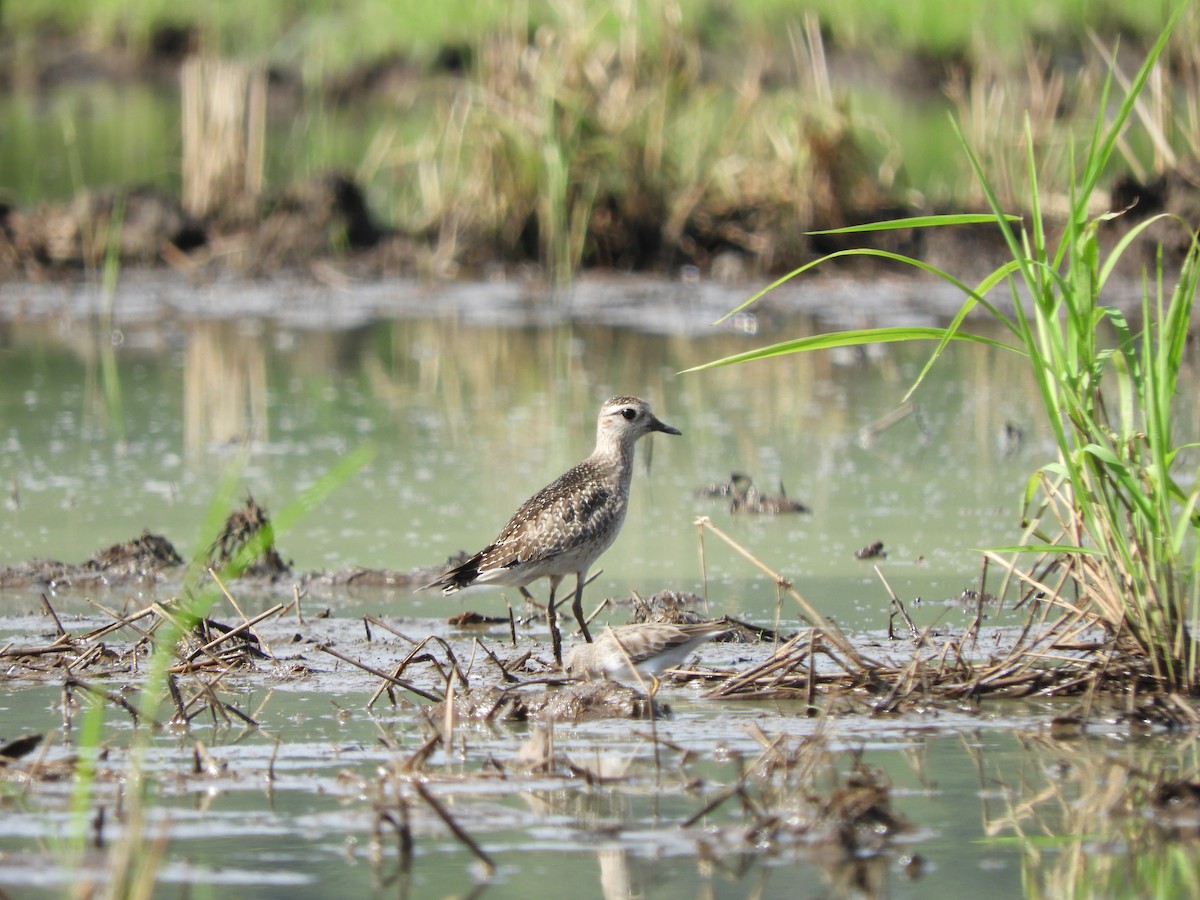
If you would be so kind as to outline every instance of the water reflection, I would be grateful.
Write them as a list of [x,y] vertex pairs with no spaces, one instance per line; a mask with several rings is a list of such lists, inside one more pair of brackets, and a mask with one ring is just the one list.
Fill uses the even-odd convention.
[[[9,323],[1,333],[8,351],[0,356],[0,404],[7,452],[0,480],[19,501],[0,515],[0,544],[9,562],[37,555],[78,561],[147,527],[163,532],[188,556],[231,445],[248,448],[243,486],[270,510],[280,509],[361,441],[381,448],[374,461],[321,508],[279,539],[282,552],[301,570],[357,565],[402,570],[437,564],[450,552],[489,540],[517,503],[591,450],[596,404],[616,392],[643,395],[685,436],[645,446],[624,533],[600,563],[599,596],[649,595],[663,588],[709,592],[714,611],[773,617],[775,588],[733,556],[711,553],[701,571],[694,519],[706,514],[800,587],[807,598],[840,620],[884,627],[888,593],[854,551],[881,541],[888,580],[906,602],[922,598],[929,621],[947,615],[941,603],[978,584],[978,546],[1011,544],[1018,530],[1020,492],[1030,472],[1053,457],[1034,388],[1017,355],[974,346],[949,348],[903,415],[893,416],[933,346],[885,345],[842,354],[816,353],[684,376],[673,374],[687,367],[817,328],[812,318],[787,318],[752,338],[729,330],[698,336],[658,335],[595,324],[499,327],[446,318],[379,322],[338,331],[238,322],[125,321],[116,353],[127,441],[118,448],[105,424],[96,333],[84,322]],[[724,501],[695,496],[697,487],[727,479],[732,471],[746,472],[767,492],[783,484],[788,495],[813,509],[811,516],[733,514]],[[408,614],[437,615],[477,606],[485,613],[504,609],[496,592],[467,600],[413,597],[399,607]],[[1197,394],[1186,393],[1178,429],[1195,429]]]
[[[247,693],[219,694],[255,718],[258,728],[197,715],[187,730],[153,737],[143,757],[156,789],[145,833],[171,842],[158,876],[163,884],[236,878],[242,892],[268,894],[287,884],[291,896],[363,895],[372,889],[414,897],[474,889],[484,896],[585,896],[929,897],[944,896],[1144,896],[1152,886],[1192,884],[1200,776],[1196,739],[1185,735],[1142,736],[1143,723],[1106,724],[1097,718],[1090,730],[1030,727],[1054,710],[1012,702],[982,704],[969,715],[933,703],[922,717],[802,716],[786,705],[701,701],[686,686],[665,687],[677,715],[657,723],[557,723],[552,739],[518,722],[488,727],[459,723],[453,751],[415,759],[436,725],[404,704],[371,716],[360,711],[371,685],[344,671],[281,673],[264,668],[268,681]],[[8,761],[5,772],[28,787],[0,818],[0,880],[6,888],[32,886],[39,873],[62,887],[80,879],[61,855],[44,852],[71,827],[69,786],[81,735],[57,676],[40,681],[9,680],[0,698],[7,722],[47,735],[44,751]],[[110,855],[121,840],[124,777],[133,725],[120,714],[107,719],[93,802],[109,813],[88,818]],[[464,842],[411,791],[416,777],[433,792],[460,827],[498,863],[494,875],[482,876]],[[27,643],[40,627],[7,619],[0,642]],[[383,812],[403,819],[413,846],[408,860],[394,828],[380,827]],[[913,828],[893,831],[872,809],[882,801]],[[293,626],[276,622],[266,637],[280,647]],[[348,623],[337,643],[351,643]],[[319,669],[315,654],[302,667]]]
[[[1200,762],[1194,737],[1181,740],[1089,733],[1077,728],[1071,733],[1053,723],[1049,728],[1025,736],[1019,763],[1004,774],[991,769],[998,791],[983,798],[983,827],[989,838],[1012,838],[1021,853],[1022,880],[1042,896],[1136,896],[1144,893],[1149,885],[1187,885],[1195,895],[1194,854],[1200,840]],[[1057,835],[1050,853],[1043,836]],[[989,768],[981,757],[980,769]]]
[[205,449],[211,445],[265,443],[268,439],[267,361],[262,328],[251,322],[195,322],[188,327],[183,372],[184,449],[190,453]]
[[[893,415],[930,348],[891,346],[843,355],[816,354],[678,378],[676,370],[750,347],[745,335],[655,336],[600,325],[506,328],[442,319],[385,322],[338,332],[230,323],[125,324],[117,352],[128,440],[119,448],[103,417],[97,332],[66,319],[50,324],[11,323],[0,329],[0,481],[11,499],[0,511],[0,546],[10,561],[35,555],[79,559],[151,526],[190,553],[231,442],[247,446],[244,485],[269,507],[280,508],[362,440],[378,444],[375,462],[279,540],[299,569],[369,564],[405,570],[489,538],[519,500],[590,450],[597,402],[618,391],[644,394],[685,436],[657,446],[648,479],[639,476],[625,533],[607,556],[597,591],[618,597],[667,587],[709,592],[712,610],[770,623],[774,617],[775,585],[711,542],[702,581],[694,519],[706,514],[794,583],[821,611],[852,627],[883,627],[889,608],[887,593],[853,551],[875,539],[887,546],[881,569],[921,624],[955,622],[951,599],[978,576],[977,545],[1012,542],[1023,480],[1050,452],[1035,393],[1016,356],[979,348],[952,348],[904,415]],[[1073,739],[1012,733],[1025,722],[1018,710],[929,708],[926,720],[843,717],[818,723],[782,706],[707,702],[669,686],[677,714],[651,739],[622,725],[561,727],[555,739],[572,768],[521,767],[519,726],[476,732],[426,773],[453,802],[454,815],[502,862],[500,877],[475,889],[502,896],[542,884],[596,894],[903,896],[1129,895],[1194,859],[1198,768],[1193,740],[1141,740],[1138,722]],[[294,896],[389,889],[421,895],[469,887],[471,856],[435,822],[420,829],[410,882],[387,882],[386,867],[398,851],[381,843],[369,867],[352,850],[372,822],[372,786],[428,738],[411,709],[398,710],[384,741],[376,718],[334,714],[314,684],[327,659],[307,650],[305,664],[259,701],[243,703],[263,728],[228,733],[193,725],[229,777],[196,772],[182,742],[158,743],[148,759],[165,785],[161,819],[193,866],[181,879],[236,872],[268,891],[285,875]],[[910,838],[930,865],[903,866],[900,848],[846,854],[800,835],[781,849],[755,841],[762,810],[789,822],[797,764],[776,758],[787,738],[795,747],[827,728],[834,766],[856,749],[887,774],[896,808],[919,829]],[[779,481],[814,511],[808,516],[748,516],[694,491],[737,470],[772,490]],[[306,610],[330,607],[334,619],[355,620],[365,609],[441,622],[464,603],[366,592],[306,597]],[[0,816],[0,850],[15,860],[52,838],[68,814],[42,795],[28,800],[37,811]],[[57,682],[15,686],[1,698],[5,720],[47,732],[56,726]],[[751,760],[761,759],[779,779],[773,797],[742,779]],[[1178,429],[1195,432],[1198,397],[1192,360]],[[753,341],[804,334],[814,323],[798,318]],[[498,596],[484,592],[468,601],[486,612],[503,609]],[[655,757],[658,737],[681,748],[662,766]],[[356,710],[365,698],[346,689],[339,707]],[[37,605],[4,596],[7,612]],[[922,733],[935,717],[945,732]],[[102,597],[114,609],[132,599]]]

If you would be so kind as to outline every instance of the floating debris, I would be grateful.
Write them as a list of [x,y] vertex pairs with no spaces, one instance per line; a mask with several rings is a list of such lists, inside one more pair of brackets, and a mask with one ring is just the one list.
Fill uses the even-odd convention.
[[975,589],[964,589],[953,602],[959,605],[966,606],[973,606],[978,604],[991,605],[998,603],[998,598],[989,592],[985,591],[981,592]]
[[1002,457],[1010,457],[1017,454],[1023,449],[1025,438],[1023,429],[1017,424],[1011,421],[1006,421],[997,438],[997,447]]
[[782,481],[781,480],[778,495],[771,495],[760,493],[755,486],[751,484],[744,493],[733,497],[730,508],[731,512],[743,512],[763,514],[810,513],[811,509],[803,503],[787,497]]
[[749,482],[751,478],[743,473],[733,472],[728,482],[711,483],[695,491],[696,496],[717,498],[733,496],[737,491],[737,485],[742,482]]
[[855,552],[855,559],[864,560],[886,558],[887,554],[884,549],[884,545],[882,541],[876,541]]
[[787,497],[782,481],[777,495],[765,494],[755,486],[750,476],[744,473],[733,472],[728,483],[716,483],[707,485],[697,490],[696,495],[706,497],[731,497],[730,511],[734,513],[780,514],[789,513],[808,513],[812,510],[803,503]]

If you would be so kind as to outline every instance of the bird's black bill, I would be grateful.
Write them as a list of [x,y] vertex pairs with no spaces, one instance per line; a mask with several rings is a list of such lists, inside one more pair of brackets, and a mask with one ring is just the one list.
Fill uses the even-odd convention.
[[652,418],[650,425],[650,430],[675,435],[682,435],[681,431],[661,421],[656,418]]

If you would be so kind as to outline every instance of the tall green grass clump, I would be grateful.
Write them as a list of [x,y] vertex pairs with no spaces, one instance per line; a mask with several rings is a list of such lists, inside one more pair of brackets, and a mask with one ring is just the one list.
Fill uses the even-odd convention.
[[802,229],[844,225],[843,208],[869,208],[891,202],[894,165],[867,135],[861,120],[830,90],[817,20],[791,31],[796,85],[774,86],[764,36],[749,36],[736,72],[719,79],[707,72],[700,37],[677,0],[658,0],[640,5],[625,1],[607,7],[561,4],[531,32],[528,18],[515,14],[510,27],[481,41],[469,75],[450,84],[435,105],[436,132],[385,157],[399,218],[408,231],[434,238],[436,271],[461,261],[473,266],[500,259],[536,259],[553,281],[562,285],[587,265],[624,270],[665,262],[677,251],[701,264],[727,246],[766,267],[779,258],[795,258]]
[[[808,350],[881,341],[934,340],[938,342],[921,378],[951,340],[998,344],[1027,359],[1058,454],[1031,476],[1025,489],[1024,533],[1019,546],[989,553],[997,561],[1010,551],[1019,554],[1006,564],[1030,592],[1065,610],[1069,626],[1102,624],[1121,655],[1121,665],[1096,667],[1099,673],[1128,678],[1127,686],[1199,692],[1197,644],[1190,627],[1200,612],[1200,588],[1197,583],[1200,479],[1187,453],[1198,445],[1179,442],[1174,432],[1174,409],[1195,294],[1200,282],[1200,246],[1187,225],[1191,243],[1171,288],[1167,286],[1161,249],[1154,274],[1143,278],[1141,321],[1133,325],[1101,296],[1120,259],[1161,215],[1131,227],[1109,251],[1101,249],[1101,227],[1121,213],[1089,214],[1089,204],[1144,86],[1186,5],[1178,7],[1107,124],[1101,111],[1069,182],[1069,213],[1054,238],[1040,201],[1034,152],[1028,149],[1029,214],[1022,220],[1005,212],[973,149],[959,136],[991,211],[983,216],[928,217],[852,228],[842,232],[989,221],[1000,230],[1012,258],[972,288],[940,268],[887,251],[860,249],[832,255],[875,255],[915,266],[961,288],[967,299],[946,328],[888,328],[838,333],[791,341],[710,363],[704,368]],[[966,315],[980,306],[1007,332],[1008,340],[995,342],[963,330]],[[988,297],[994,289],[1008,289],[1011,313]],[[741,308],[823,259],[788,274],[746,302]],[[1109,109],[1111,77],[1101,91],[1100,110]],[[1031,555],[1038,561],[1019,568],[1016,561]]]

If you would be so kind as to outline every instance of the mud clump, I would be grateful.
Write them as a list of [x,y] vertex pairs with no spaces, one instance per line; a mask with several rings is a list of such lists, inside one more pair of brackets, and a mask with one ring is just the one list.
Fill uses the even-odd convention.
[[173,570],[182,566],[183,561],[169,540],[145,529],[140,536],[124,543],[119,543],[99,552],[82,564],[71,564],[44,558],[33,558],[12,566],[0,567],[0,589],[16,589],[40,586],[53,589],[62,588],[89,588],[116,583],[142,583],[162,580]]
[[121,573],[136,577],[158,569],[175,567],[183,565],[183,560],[169,540],[144,529],[142,535],[130,541],[114,545],[94,555],[84,566],[110,573]]
[[249,495],[243,506],[231,512],[218,536],[209,549],[206,557],[208,565],[215,569],[234,568],[240,575],[272,579],[291,574],[291,566],[284,561],[275,548],[273,527],[265,510]]

